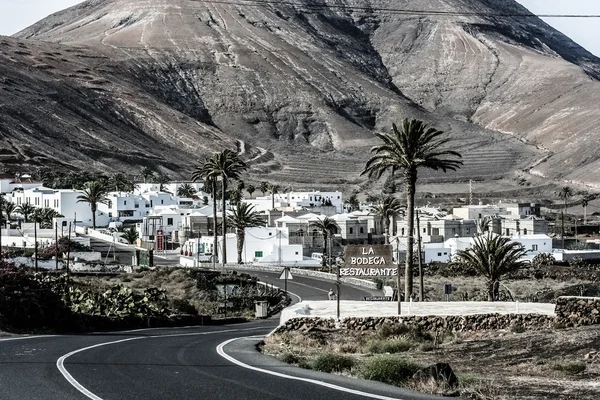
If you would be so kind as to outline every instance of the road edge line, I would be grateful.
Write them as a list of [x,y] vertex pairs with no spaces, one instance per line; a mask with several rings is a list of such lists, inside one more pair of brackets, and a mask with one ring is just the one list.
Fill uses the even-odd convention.
[[244,363],[234,358],[225,352],[224,347],[234,341],[250,337],[241,337],[239,338],[233,338],[219,344],[216,348],[217,353],[223,358],[240,367],[251,370],[287,379],[300,381],[309,383],[339,391],[379,400],[404,400],[400,398],[396,398],[359,391],[360,390],[351,389],[329,383],[308,378],[298,377],[256,367]]

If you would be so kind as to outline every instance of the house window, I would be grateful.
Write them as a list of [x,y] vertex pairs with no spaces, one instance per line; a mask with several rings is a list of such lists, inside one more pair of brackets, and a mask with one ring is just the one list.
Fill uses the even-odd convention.
[[123,203],[125,204],[123,205],[127,205],[127,201],[125,199]]
[[432,235],[436,236],[439,235],[439,228],[432,228]]
[[272,232],[269,232],[269,236],[272,236]]
[[426,233],[426,228],[423,228],[423,233]]
[[112,212],[109,212],[108,215],[108,217],[112,218]]
[[54,207],[59,207],[59,201],[60,200],[56,199],[54,201]]
[[538,246],[537,244],[533,244],[532,247],[532,251],[538,251]]
[[150,200],[150,207],[153,207],[153,200]]
[[298,255],[300,253],[296,252],[295,251],[295,255]]
[[447,252],[442,253],[445,255],[447,255]]
[[164,200],[161,199],[161,204],[164,204]]
[[49,200],[47,199],[44,200],[44,205],[45,207],[49,207]]
[[67,221],[62,221],[62,227],[66,227],[67,225]]
[[506,234],[505,232],[506,236],[508,236],[510,235],[510,229],[508,228],[506,228]]
[[40,200],[37,196],[35,199],[35,205],[39,205],[39,200]]
[[442,253],[440,252],[438,252],[438,257],[441,257],[442,255]]
[[362,227],[360,227],[360,233],[363,234],[364,232],[364,228]]
[[263,252],[261,251],[255,251],[255,258],[262,258],[263,256]]
[[108,200],[107,204],[108,208],[112,208],[112,201],[110,200]]
[[353,234],[353,229],[351,226],[349,229],[349,233],[352,234]]
[[173,218],[167,218],[167,224],[168,226],[172,226],[173,224]]
[[527,228],[524,228],[523,233],[524,231],[524,235],[527,235],[527,231],[528,233]]
[[402,228],[401,231],[401,235],[404,236],[405,236],[405,228]]

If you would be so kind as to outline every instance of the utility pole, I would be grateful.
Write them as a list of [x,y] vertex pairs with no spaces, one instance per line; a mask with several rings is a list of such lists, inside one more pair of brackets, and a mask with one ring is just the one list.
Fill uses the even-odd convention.
[[70,273],[69,262],[70,264],[70,256],[71,228],[71,222],[69,222],[68,236],[67,253],[66,269],[67,273],[67,280],[69,279]]
[[416,213],[416,224],[417,230],[418,262],[419,278],[420,282],[419,287],[419,301],[423,301],[424,284],[423,275],[422,259],[421,248],[421,244],[420,221],[419,212],[417,208]]
[[38,250],[37,231],[37,222],[38,221],[34,220],[34,265],[35,271],[37,274],[38,270]]

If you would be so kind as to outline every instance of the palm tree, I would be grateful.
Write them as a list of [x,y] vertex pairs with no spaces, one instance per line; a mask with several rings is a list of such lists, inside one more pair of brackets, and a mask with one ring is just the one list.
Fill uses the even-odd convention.
[[256,188],[251,184],[250,184],[246,187],[246,190],[251,198],[253,196],[251,195],[255,192]]
[[154,171],[150,168],[146,166],[144,167],[143,167],[141,171],[141,175],[143,179],[143,180],[145,184],[149,178],[150,180],[154,175]]
[[326,265],[326,256],[328,248],[328,242],[329,236],[334,234],[339,228],[336,222],[332,219],[328,217],[325,217],[322,219],[317,218],[317,221],[310,222],[310,225],[316,228],[321,231],[324,241],[324,248],[322,260],[322,266],[325,267]]
[[24,222],[29,222],[29,219],[31,215],[35,212],[36,207],[35,207],[29,203],[22,203],[18,208],[17,212],[23,216]]
[[259,189],[262,193],[264,197],[265,193],[269,191],[271,185],[267,182],[265,181],[261,181],[259,185]]
[[397,216],[402,213],[404,208],[401,202],[397,199],[392,196],[386,196],[381,199],[380,203],[376,205],[373,209],[374,212],[380,219],[384,228],[385,239],[385,243],[389,245],[389,234],[390,236],[389,228],[391,221]]
[[242,264],[242,253],[245,240],[245,229],[253,227],[263,226],[264,222],[259,213],[260,212],[254,211],[254,206],[250,205],[247,203],[239,203],[231,215],[227,217],[228,222],[232,228],[236,229],[238,264]]
[[163,192],[164,190],[164,185],[170,182],[170,179],[165,175],[161,174],[154,176],[155,183],[158,183],[159,185],[159,192]]
[[83,193],[77,196],[77,202],[85,202],[89,203],[92,215],[92,221],[93,229],[97,228],[96,227],[96,219],[97,203],[107,204],[108,200],[105,196],[107,192],[106,186],[100,182],[96,181],[86,182]]
[[[375,146],[370,150],[374,154],[367,162],[361,175],[366,174],[370,177],[380,178],[386,172],[393,173],[398,170],[402,172],[407,192],[407,226],[409,234],[407,238],[407,248],[405,266],[405,294],[407,298],[413,294],[413,271],[412,264],[414,239],[412,235],[414,228],[414,202],[418,168],[425,168],[445,171],[458,169],[462,165],[462,161],[458,160],[461,156],[458,152],[441,148],[448,144],[449,138],[443,138],[444,132],[428,127],[423,121],[412,119],[403,119],[400,129],[393,123],[391,133],[376,133],[377,137],[383,141],[382,145]],[[398,271],[398,284],[400,284],[400,271]]]
[[592,195],[586,192],[584,192],[583,195],[581,202],[581,204],[584,209],[584,224],[587,224],[587,208],[589,204],[589,202],[595,199],[595,196]]
[[139,235],[136,229],[132,226],[121,234],[121,238],[125,239],[129,244],[134,244],[139,237]]
[[2,202],[2,208],[0,211],[0,215],[3,211],[6,214],[7,222],[9,225],[11,220],[11,216],[16,212],[18,208],[14,202],[6,200]]
[[181,197],[184,197],[189,198],[194,196],[197,192],[196,190],[191,184],[187,183],[183,183],[182,185],[178,187],[177,191],[177,195]]
[[280,186],[278,185],[272,184],[270,185],[269,186],[269,190],[271,191],[272,203],[272,209],[275,209],[274,204],[275,203],[274,198],[275,194],[278,194],[280,190]]
[[561,213],[561,231],[562,245],[563,249],[564,247],[565,238],[564,240],[565,231],[565,215],[567,211],[568,204],[568,200],[573,196],[573,192],[571,188],[567,186],[564,186],[559,192],[558,194],[560,198],[564,200],[564,205],[563,209]]
[[527,265],[526,261],[520,260],[526,255],[527,251],[521,244],[515,242],[511,242],[510,238],[498,235],[488,232],[487,234],[479,235],[474,238],[473,246],[465,250],[458,250],[455,261],[475,270],[487,278],[486,287],[488,301],[493,301],[497,300],[497,289],[502,276],[515,271]]
[[346,202],[345,202],[349,212],[352,212],[360,209],[360,203],[356,194],[352,194],[347,200]]
[[217,183],[218,173],[211,166],[208,159],[200,163],[200,165],[194,170],[191,177],[193,182],[204,181],[204,188],[208,188],[213,201],[213,261],[216,265],[218,261],[218,234],[217,229],[218,225],[217,218],[217,198],[216,194],[217,190]]
[[51,208],[45,207],[47,208],[35,208],[35,209],[32,215],[34,222],[38,222],[41,229],[49,229],[53,228],[53,218],[65,217],[55,210]]
[[231,205],[238,205],[241,201],[243,198],[242,194],[239,190],[235,189],[234,189],[227,191],[227,197],[229,200]]
[[130,186],[130,183],[126,176],[122,173],[115,173],[109,177],[107,186],[111,187],[114,191],[119,192],[127,192]]

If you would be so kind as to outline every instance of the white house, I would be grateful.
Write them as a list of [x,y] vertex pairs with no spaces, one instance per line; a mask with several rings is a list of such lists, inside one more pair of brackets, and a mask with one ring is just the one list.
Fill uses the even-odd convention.
[[[78,225],[92,226],[92,216],[90,204],[85,202],[78,202],[77,197],[83,192],[69,189],[53,189],[40,186],[34,188],[15,191],[5,196],[5,200],[13,201],[17,206],[28,203],[36,207],[45,208],[51,208],[66,217],[75,219]],[[110,220],[107,213],[97,209],[96,216],[96,226],[107,226]]]
[[29,189],[42,186],[42,183],[37,181],[33,180],[31,176],[27,174],[20,175],[10,174],[0,174],[0,193],[9,193],[16,189]]
[[[305,208],[309,208],[325,206],[330,206],[334,207],[336,213],[343,213],[343,204],[342,193],[338,191],[327,192],[315,191],[297,192],[293,191],[285,193],[276,193],[274,196],[274,207],[278,209],[284,207],[294,210]],[[259,196],[254,199],[244,199],[243,201],[254,206],[256,211],[266,211],[273,208],[273,195]]]

